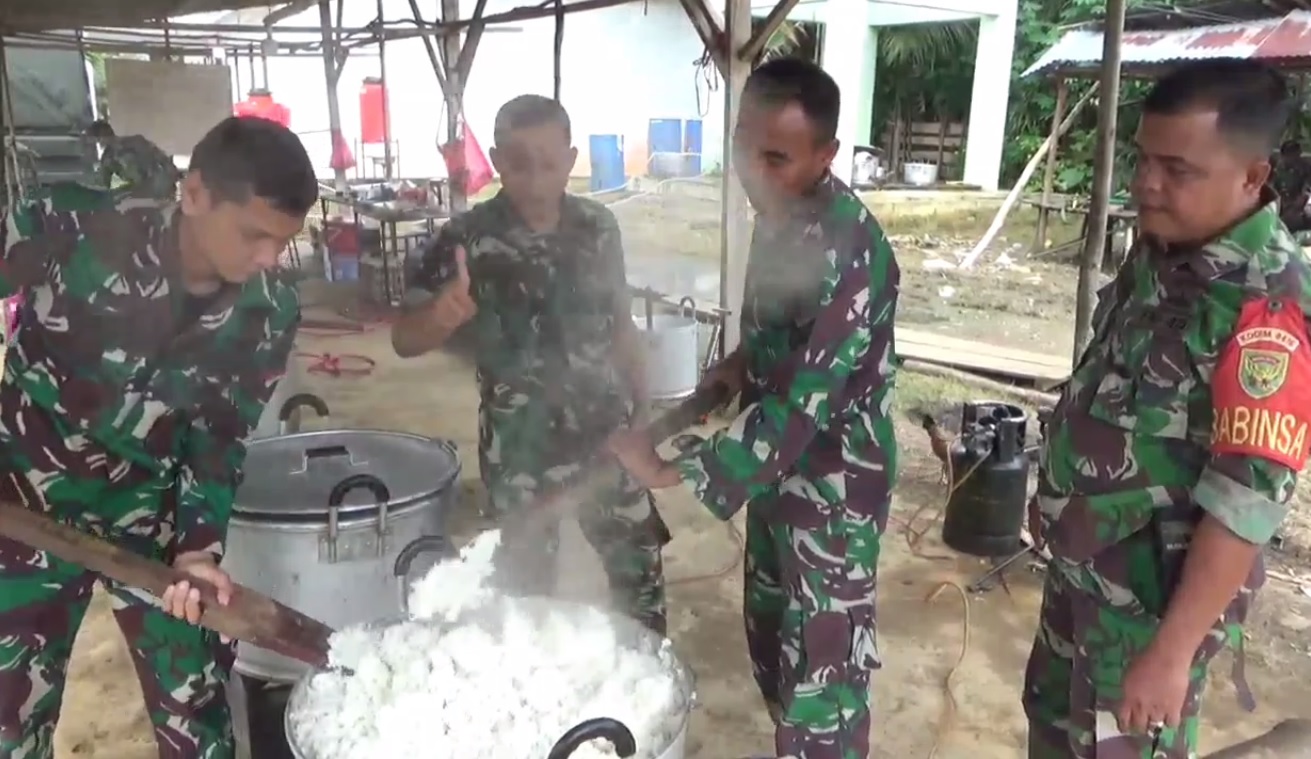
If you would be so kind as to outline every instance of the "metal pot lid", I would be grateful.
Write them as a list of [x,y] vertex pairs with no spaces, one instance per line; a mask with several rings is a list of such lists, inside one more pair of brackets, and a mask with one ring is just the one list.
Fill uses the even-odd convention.
[[234,510],[241,515],[274,519],[281,517],[307,519],[326,516],[335,505],[341,517],[363,516],[385,502],[389,509],[445,494],[454,483],[462,468],[453,443],[406,433],[374,430],[350,429],[312,431],[249,441],[242,483],[237,492]]

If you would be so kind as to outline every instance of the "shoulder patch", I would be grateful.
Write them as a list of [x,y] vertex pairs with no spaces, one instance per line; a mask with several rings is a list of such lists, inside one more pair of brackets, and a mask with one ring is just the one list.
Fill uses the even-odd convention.
[[1305,317],[1299,304],[1272,298],[1250,300],[1242,306],[1235,334],[1221,351],[1212,382],[1213,420],[1211,451],[1216,454],[1227,453],[1257,456],[1300,471],[1308,456],[1308,428],[1311,423],[1311,354]]

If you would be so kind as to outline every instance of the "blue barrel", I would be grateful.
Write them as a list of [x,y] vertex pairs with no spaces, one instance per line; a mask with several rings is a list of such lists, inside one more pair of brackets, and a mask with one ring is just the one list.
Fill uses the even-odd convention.
[[622,138],[618,135],[590,135],[589,142],[590,164],[591,168],[590,189],[594,192],[620,190],[626,186],[626,178],[623,155]]
[[682,143],[683,163],[683,176],[692,177],[699,176],[702,172],[703,122],[699,119],[687,119]]
[[662,179],[679,176],[681,165],[681,154],[683,150],[683,122],[679,119],[651,119],[649,123],[648,140],[649,159],[647,168],[650,176]]

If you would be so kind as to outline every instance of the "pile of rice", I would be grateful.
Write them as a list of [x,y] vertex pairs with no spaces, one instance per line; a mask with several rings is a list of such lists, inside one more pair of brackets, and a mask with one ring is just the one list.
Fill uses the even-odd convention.
[[[544,759],[559,737],[582,721],[605,716],[623,722],[637,738],[637,759],[657,759],[682,729],[689,693],[667,640],[656,650],[640,651],[632,645],[631,634],[600,610],[562,605],[546,611],[542,605],[501,596],[490,590],[491,559],[500,534],[492,532],[482,535],[455,559],[438,565],[412,586],[409,602],[411,620],[383,628],[357,627],[344,629],[332,638],[331,664],[354,672],[328,671],[315,676],[291,716],[292,739],[309,759]],[[596,740],[574,752],[575,759],[600,759],[616,756],[608,741]],[[465,613],[462,623],[450,624]]]

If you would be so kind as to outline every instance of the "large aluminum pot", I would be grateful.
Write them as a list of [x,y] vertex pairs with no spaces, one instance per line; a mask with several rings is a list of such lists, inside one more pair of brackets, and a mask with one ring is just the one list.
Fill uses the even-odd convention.
[[[615,744],[619,757],[631,757],[640,746],[635,746],[632,734],[622,723],[612,719],[600,718],[586,720],[568,731],[558,739],[546,757],[509,757],[505,759],[566,759],[580,746],[595,738],[606,738]],[[696,700],[694,673],[681,658],[674,656],[675,672],[685,697],[685,708],[678,728],[667,745],[655,754],[657,759],[684,759],[691,712]],[[284,715],[284,730],[291,753],[297,759],[326,759],[310,753],[298,745],[297,717],[302,708],[310,682],[321,670],[305,673],[292,689]],[[664,638],[630,618],[615,614],[612,618],[621,639],[632,648],[655,656],[664,643]],[[517,598],[514,606],[537,614],[581,612],[586,606],[578,603],[544,598]],[[499,608],[493,605],[461,618],[461,624],[478,624],[480,615],[493,621]],[[399,618],[392,616],[374,624],[379,627],[395,624]],[[454,757],[430,757],[430,759],[459,759]]]
[[[447,550],[442,539],[445,517],[456,495],[461,465],[453,443],[405,433],[368,430],[324,430],[249,441],[243,483],[238,490],[223,565],[234,580],[337,628],[398,614],[410,563],[419,552]],[[240,643],[235,666],[237,672],[263,681],[293,683],[306,673],[306,665],[258,647]]]

